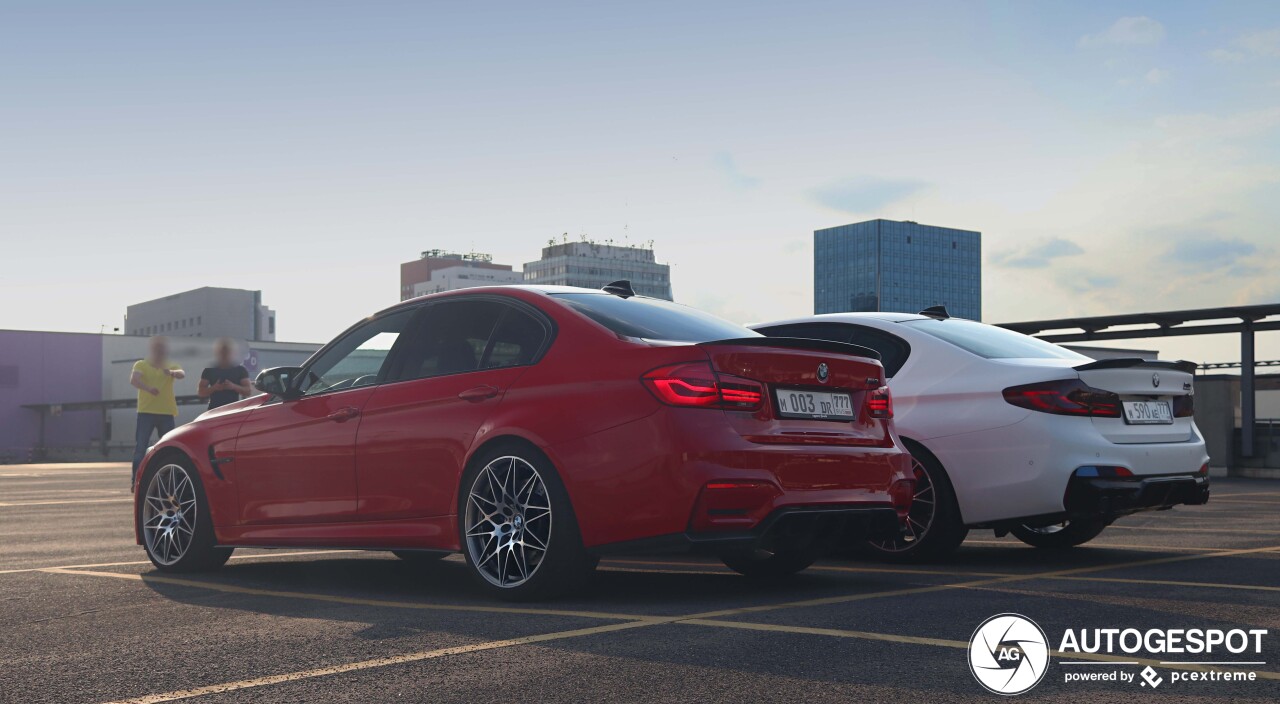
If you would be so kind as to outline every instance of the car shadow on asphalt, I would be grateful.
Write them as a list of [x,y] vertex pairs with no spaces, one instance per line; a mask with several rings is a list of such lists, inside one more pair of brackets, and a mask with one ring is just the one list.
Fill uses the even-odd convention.
[[230,563],[217,573],[174,575],[151,572],[142,575],[143,582],[162,597],[178,602],[282,615],[311,613],[319,602],[328,601],[326,617],[362,620],[370,625],[366,637],[383,638],[404,631],[407,613],[442,613],[453,607],[505,607],[660,616],[681,615],[721,609],[783,603],[874,592],[889,592],[975,579],[975,573],[1025,575],[1093,567],[1122,567],[1137,562],[1189,554],[1175,551],[1087,548],[1058,552],[1015,547],[966,546],[942,561],[917,565],[898,565],[850,559],[825,559],[820,566],[837,569],[813,569],[786,579],[764,580],[745,578],[724,569],[717,561],[664,557],[634,557],[605,561],[585,591],[555,600],[517,605],[489,598],[479,591],[463,563],[455,558],[436,563],[416,564],[374,554],[301,560],[259,560]]

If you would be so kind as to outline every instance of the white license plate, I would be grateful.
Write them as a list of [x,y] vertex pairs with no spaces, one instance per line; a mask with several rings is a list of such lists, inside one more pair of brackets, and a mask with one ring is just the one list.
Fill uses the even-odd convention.
[[834,419],[852,419],[854,415],[850,395],[846,393],[835,393],[790,389],[774,389],[781,417],[793,418]]
[[1123,402],[1123,409],[1126,422],[1130,424],[1173,424],[1173,419],[1170,402],[1164,401],[1136,401],[1134,402]]

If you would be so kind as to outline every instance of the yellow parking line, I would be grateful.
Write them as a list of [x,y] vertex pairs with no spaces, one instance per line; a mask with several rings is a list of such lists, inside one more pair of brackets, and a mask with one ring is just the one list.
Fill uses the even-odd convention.
[[[902,568],[858,567],[819,564],[811,566],[808,570],[831,571],[854,573],[876,573],[935,576],[1010,577],[1020,577],[1020,574],[1003,572],[952,571]],[[1152,584],[1170,586],[1280,592],[1280,587],[1253,585],[1165,580],[1135,579],[1082,576],[1063,576],[1055,578],[1070,581],[1133,584]],[[693,563],[621,560],[607,561],[601,564],[627,564],[699,566]],[[691,572],[695,574],[722,574],[731,576],[735,574],[727,569],[721,572]],[[666,570],[665,574],[685,574],[685,571],[674,572]]]
[[[729,621],[710,619],[684,619],[676,622],[680,624],[770,632],[790,633],[870,640],[876,641],[967,649],[970,644],[962,641],[836,629]],[[1234,671],[1200,665],[1169,663],[1156,660],[1132,657],[1127,655],[1123,657],[1098,653],[1068,653],[1052,650],[1050,654],[1059,658],[1082,659],[1103,662],[1124,662],[1157,668],[1202,671]],[[1258,679],[1280,680],[1280,672],[1266,671],[1255,671]]]
[[1280,592],[1280,587],[1223,583],[1193,582],[1169,580],[1135,579],[1096,577],[1081,577],[1065,576],[1057,579],[1072,581],[1151,585],[1240,590],[1275,592]]
[[1146,526],[1113,525],[1109,526],[1108,530],[1114,529],[1148,531],[1171,532],[1210,533],[1235,534],[1241,535],[1248,534],[1271,535],[1280,535],[1280,530],[1251,529],[1199,528],[1173,528]]
[[438,658],[522,645],[554,641],[612,632],[650,625],[644,621],[632,621],[502,640],[490,641],[384,657],[307,670],[268,676],[138,697],[109,703],[114,704],[156,704],[207,695],[231,692],[264,686]]
[[34,477],[57,476],[70,476],[100,474],[113,474],[118,473],[128,475],[132,469],[127,465],[119,468],[104,467],[100,468],[72,468],[62,469],[36,468],[24,471],[11,471],[0,472],[0,477]]
[[1132,562],[1091,566],[1000,577],[975,581],[961,582],[907,589],[882,591],[796,601],[777,604],[734,608],[691,615],[687,618],[711,618],[784,609],[838,604],[884,597],[892,597],[984,586],[1013,582],[1055,578],[1116,569],[1123,569],[1169,563],[1277,551],[1280,546],[1240,549],[1156,558]]
[[1243,499],[1239,500],[1231,499],[1212,499],[1213,504],[1251,505],[1274,506],[1280,506],[1280,500],[1250,499]]
[[[916,574],[928,576],[957,576],[996,577],[1019,576],[1015,573],[1001,572],[984,572],[904,568],[861,566],[856,567],[821,564],[816,564],[808,568],[808,570],[879,574],[900,574],[907,575]],[[669,561],[645,561],[626,559],[606,560],[603,564],[629,565],[633,564],[657,566],[700,567],[715,567],[716,563],[707,563],[703,564],[687,562]],[[735,574],[725,567],[723,574]]]
[[[1154,551],[1167,552],[1213,552],[1225,549],[1220,547],[1159,546],[1151,545],[1140,545],[1117,543],[1107,543],[1089,542],[1087,547],[1145,551],[1150,552]],[[1020,541],[1012,540],[967,540],[963,544],[970,545],[990,545],[1025,549],[1030,547]]]
[[135,500],[131,498],[124,498],[69,500],[43,501],[23,502],[0,502],[0,507],[44,506],[49,505],[81,504],[102,503],[123,503],[127,502],[131,503]]
[[[437,610],[578,616],[624,620],[620,623],[406,654],[147,696],[112,704],[154,704],[188,698],[447,656],[526,644],[558,640],[643,627],[676,623],[732,628],[782,631],[952,647],[968,647],[964,642],[864,632],[722,621],[718,617],[818,605],[842,603],[885,596],[897,596],[1028,580],[1067,577],[1105,570],[1276,551],[1280,546],[1221,551],[1214,553],[1165,557],[1115,565],[1101,565],[910,589],[876,592],[712,611],[671,617],[495,607],[451,606],[361,599],[233,586],[167,577],[149,576],[147,580],[242,594],[308,599],[349,604]],[[142,575],[55,569],[47,569],[48,573],[104,577],[143,581]],[[1169,669],[1211,670],[1203,666],[1167,664],[1141,659],[1142,664]],[[1113,656],[1071,653],[1070,657],[1115,662]],[[1258,678],[1280,680],[1280,673],[1258,672]]]
[[370,599],[314,593],[264,589],[156,575],[59,569],[41,570],[47,573],[112,578],[134,581],[176,585],[229,593],[290,599],[296,599],[362,606],[419,610],[536,615],[636,621],[649,621],[657,617],[643,615],[584,611],[488,606],[452,605]]
[[599,567],[599,571],[610,572],[648,574],[681,575],[692,575],[726,577],[736,577],[736,573],[726,570],[710,571],[712,570],[672,570],[632,568],[607,565]]
[[[0,570],[0,575],[55,570],[70,570],[109,567],[124,566],[149,565],[153,563],[147,560],[132,561],[71,565],[61,565],[15,569]],[[271,557],[305,556],[362,552],[358,550],[317,550],[313,551],[279,552],[272,551],[265,553],[231,555],[230,560],[261,559]]]

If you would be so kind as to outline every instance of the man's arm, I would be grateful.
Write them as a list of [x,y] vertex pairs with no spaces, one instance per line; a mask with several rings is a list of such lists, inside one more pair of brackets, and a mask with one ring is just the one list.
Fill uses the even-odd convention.
[[197,392],[198,398],[207,399],[214,391],[207,378],[202,377],[199,382]]
[[159,390],[146,384],[143,380],[141,373],[135,369],[132,373],[130,381],[131,386],[152,395],[159,395]]
[[176,380],[180,380],[185,378],[185,372],[180,368],[165,369],[165,373],[170,376]]
[[254,390],[250,378],[246,376],[240,380],[238,384],[232,384],[232,388],[234,388],[240,396],[247,397],[254,394]]

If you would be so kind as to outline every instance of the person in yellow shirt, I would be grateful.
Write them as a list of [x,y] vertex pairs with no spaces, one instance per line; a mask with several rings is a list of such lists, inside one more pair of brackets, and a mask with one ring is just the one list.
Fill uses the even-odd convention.
[[133,365],[130,384],[137,389],[137,423],[135,437],[136,442],[131,479],[131,492],[141,462],[147,451],[153,431],[161,438],[174,429],[177,410],[174,382],[185,377],[184,371],[177,365],[168,360],[168,340],[162,336],[150,337],[147,358],[138,361]]

